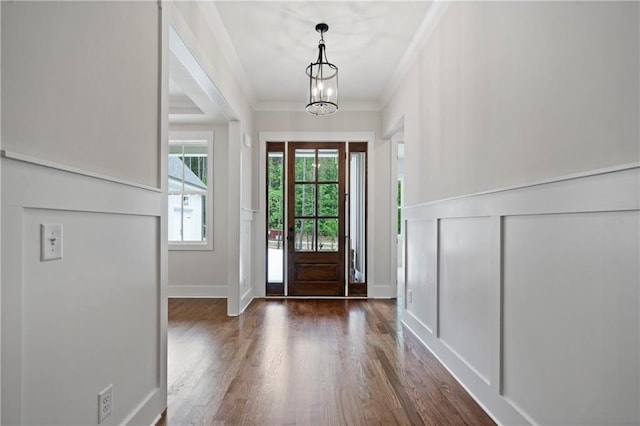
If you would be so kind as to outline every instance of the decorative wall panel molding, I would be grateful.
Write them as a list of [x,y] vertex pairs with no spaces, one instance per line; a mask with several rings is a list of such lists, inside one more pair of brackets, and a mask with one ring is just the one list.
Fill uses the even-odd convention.
[[[163,194],[157,190],[99,176],[93,176],[45,164],[4,157],[2,161],[2,316],[2,422],[8,424],[74,423],[81,424],[96,423],[97,393],[112,383],[119,408],[113,415],[116,422],[147,422],[163,409],[164,356],[160,350],[166,325],[166,310],[160,302],[166,297],[162,288],[160,243]],[[63,224],[63,259],[41,262],[39,229],[42,222]],[[57,392],[49,392],[42,382],[57,383]],[[116,354],[127,354],[125,359]]]
[[639,424],[640,418],[636,403],[640,398],[640,270],[640,166],[633,164],[505,189],[413,206],[404,209],[406,236],[405,248],[406,278],[404,324],[419,337],[497,422],[503,424]]

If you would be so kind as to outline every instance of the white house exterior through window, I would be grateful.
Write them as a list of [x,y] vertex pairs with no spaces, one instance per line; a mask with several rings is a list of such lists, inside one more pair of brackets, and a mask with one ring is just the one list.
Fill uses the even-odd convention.
[[213,137],[212,132],[171,132],[169,138],[168,175],[168,239],[171,249],[212,249],[212,199],[211,195],[212,179],[211,160]]

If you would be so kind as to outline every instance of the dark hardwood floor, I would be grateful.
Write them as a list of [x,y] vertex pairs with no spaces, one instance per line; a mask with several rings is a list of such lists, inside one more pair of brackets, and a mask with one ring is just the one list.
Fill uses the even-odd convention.
[[414,336],[400,324],[395,300],[254,300],[242,317],[226,317],[226,300],[214,299],[170,299],[169,305],[168,368],[168,410],[160,425],[211,425],[234,424],[257,425],[423,425],[494,425],[489,417]]

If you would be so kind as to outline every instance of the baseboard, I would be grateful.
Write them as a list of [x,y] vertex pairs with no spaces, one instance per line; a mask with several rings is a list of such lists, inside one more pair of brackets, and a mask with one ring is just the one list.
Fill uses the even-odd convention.
[[156,388],[147,395],[122,423],[122,425],[154,425],[161,416],[164,410],[166,410],[166,397],[162,399],[162,393],[160,388]]
[[253,291],[251,287],[241,296],[240,305],[240,313],[242,314],[251,303],[253,301],[254,297]]
[[395,286],[387,285],[374,285],[372,286],[368,286],[367,293],[369,298],[377,298],[381,299],[396,298],[397,296],[397,290]]
[[217,285],[219,286],[207,285],[169,285],[167,293],[169,298],[227,298],[227,286]]
[[409,311],[404,311],[402,319],[403,324],[434,356],[489,416],[499,425],[517,425],[532,424],[531,420],[525,417],[500,395],[496,395],[482,380],[478,380],[476,373],[468,368],[461,360],[436,338],[430,330],[414,315]]

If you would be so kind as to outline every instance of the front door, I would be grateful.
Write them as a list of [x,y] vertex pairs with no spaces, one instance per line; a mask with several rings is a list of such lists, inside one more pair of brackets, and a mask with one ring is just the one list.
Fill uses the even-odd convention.
[[343,143],[321,143],[293,142],[288,144],[287,197],[287,229],[288,253],[287,264],[288,294],[295,296],[345,296],[345,156]]

